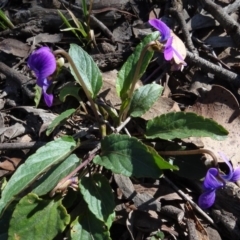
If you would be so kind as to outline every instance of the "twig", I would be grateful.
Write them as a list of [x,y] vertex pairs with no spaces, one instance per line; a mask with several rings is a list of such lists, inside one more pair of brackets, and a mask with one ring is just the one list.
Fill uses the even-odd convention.
[[225,29],[228,34],[231,35],[234,41],[237,45],[239,48],[240,46],[240,26],[237,21],[236,21],[226,13],[223,8],[216,4],[211,0],[200,0],[200,1],[202,4],[204,9],[208,11]]
[[230,70],[231,70],[231,68],[221,60],[217,58],[217,57],[212,47],[211,46],[206,44],[206,43],[195,37],[192,37],[193,41],[195,41],[197,43],[204,49],[211,53],[212,54],[208,54],[208,56],[212,58],[217,62],[220,64],[218,64],[219,66],[222,65],[226,68]]
[[198,52],[194,46],[194,45],[190,36],[187,25],[183,16],[183,11],[182,13],[183,8],[182,5],[182,1],[180,0],[176,1],[176,0],[174,2],[174,7],[169,9],[169,12],[175,17],[176,17],[180,25],[184,38],[186,43],[185,43],[188,49],[194,54],[198,55]]
[[221,78],[230,82],[236,87],[240,87],[240,75],[237,74],[218,66],[198,56],[197,56],[190,52],[187,52],[187,61],[189,61],[193,63],[197,66],[203,68],[201,69],[207,72],[212,73]]
[[228,4],[228,6],[224,7],[224,11],[225,11],[229,14],[233,13],[234,12],[238,11],[238,8],[240,8],[240,1],[238,0],[234,0],[236,1],[231,4]]
[[121,125],[117,127],[115,132],[117,132],[117,133],[121,131],[127,124],[131,119],[131,117],[128,117],[125,121],[121,123]]
[[27,142],[23,143],[1,143],[0,146],[0,150],[8,150],[25,149],[36,149],[45,145],[47,143],[45,142]]
[[200,207],[194,202],[182,191],[169,179],[165,176],[163,176],[163,177],[170,186],[185,200],[189,202],[194,209],[198,212],[211,224],[215,227],[217,228],[217,227],[214,222]]
[[[50,192],[50,196],[54,196],[56,192],[63,191],[69,186],[67,185],[65,186],[65,183],[67,181],[71,178],[79,171],[88,165],[92,160],[97,152],[98,151],[99,151],[101,147],[101,143],[98,143],[96,147],[91,151],[88,154],[83,162],[75,169],[65,177],[61,180],[58,183],[54,189]],[[65,188],[64,190],[62,187],[63,185]]]
[[24,92],[28,97],[32,99],[35,96],[33,92],[31,92],[27,86],[27,84],[29,81],[26,76],[25,76],[14,69],[11,68],[6,65],[2,62],[0,62],[0,72],[3,74],[8,78],[10,78],[21,86]]

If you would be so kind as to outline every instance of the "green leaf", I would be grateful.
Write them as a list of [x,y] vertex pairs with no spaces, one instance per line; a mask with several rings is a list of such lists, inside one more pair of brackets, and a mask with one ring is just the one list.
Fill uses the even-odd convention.
[[57,183],[75,169],[80,163],[79,158],[74,154],[72,154],[62,162],[63,163],[58,164],[52,168],[42,177],[37,181],[36,186],[34,184],[32,192],[40,196],[44,195],[51,191],[57,184]]
[[163,89],[163,87],[158,84],[152,83],[154,84],[149,84],[141,87],[134,91],[130,104],[129,114],[133,117],[140,117],[151,108],[151,107],[161,94]]
[[37,195],[31,193],[21,199],[19,203],[14,210],[12,218],[10,222],[9,235],[9,240],[14,240],[19,239],[30,240],[37,239],[52,240],[56,236],[63,231],[70,222],[70,217],[61,202],[61,199],[57,200],[56,199],[48,200],[44,200],[40,199]]
[[46,133],[47,136],[49,136],[59,124],[63,124],[75,111],[75,109],[69,109],[63,112],[52,121],[52,122],[48,127]]
[[155,160],[156,164],[158,165],[159,169],[166,170],[178,170],[180,169],[176,166],[172,165],[161,157],[155,149],[149,146],[147,146],[148,150],[152,155]]
[[136,138],[132,137],[128,137],[127,135],[122,135],[112,134],[104,138],[101,143],[101,147],[102,151],[101,156],[97,156],[93,159],[94,163],[103,166],[108,169],[115,173],[121,174],[126,176],[145,177],[158,178],[162,173],[162,172],[157,163],[155,158],[149,151],[147,147]]
[[20,193],[44,173],[53,166],[61,162],[70,155],[73,150],[77,147],[77,145],[73,138],[68,136],[63,137],[58,139],[54,141],[50,142],[44,146],[38,149],[35,154],[31,155],[15,172],[4,189],[0,201],[0,214],[4,208],[16,198],[19,193]]
[[[58,13],[65,25],[70,29],[71,29],[72,33],[82,42],[82,38],[79,36],[77,32],[72,26],[68,20],[62,13],[62,12],[58,10]],[[63,31],[65,30],[60,30]]]
[[83,177],[79,185],[82,194],[85,201],[88,205],[89,210],[95,215],[95,217],[102,221],[107,225],[108,229],[110,229],[112,223],[115,217],[114,210],[115,206],[114,199],[112,192],[112,188],[111,188],[107,179],[103,176],[99,174],[94,174],[93,176],[89,177]]
[[35,105],[37,108],[39,104],[41,99],[42,92],[42,88],[37,85],[36,84],[34,88],[35,92],[35,96],[34,99]]
[[88,13],[87,7],[86,0],[81,0],[82,5],[81,3],[84,15],[85,19],[87,17]]
[[217,140],[223,140],[227,136],[228,132],[227,130],[216,122],[210,119],[199,116],[193,113],[176,112],[172,112],[160,116],[148,121],[146,131],[146,137],[151,139],[155,138],[168,139],[182,138],[193,137],[210,137]]
[[60,91],[59,96],[60,101],[65,102],[67,96],[71,96],[75,97],[78,101],[81,101],[81,97],[80,99],[79,94],[80,86],[76,84],[78,83],[76,83],[70,82],[65,85],[64,86]]
[[1,9],[0,10],[0,15],[1,23],[4,27],[5,25],[12,29],[15,27],[11,21]]
[[[154,32],[144,38],[142,42],[136,47],[133,53],[124,64],[121,69],[118,73],[118,75],[116,83],[116,89],[118,94],[121,98],[123,101],[126,97],[126,93],[130,88],[131,84],[134,79],[134,76],[139,59],[143,50],[147,44],[158,39],[159,37],[159,32]],[[141,64],[140,70],[138,76],[136,76],[139,80],[145,71],[154,53],[154,52],[150,50],[146,52],[146,53]]]
[[[73,60],[79,73],[81,76],[89,92],[90,92],[93,99],[96,97],[102,86],[102,78],[101,73],[95,62],[93,61],[92,57],[79,46],[75,44],[70,44],[69,54]],[[71,66],[70,65],[71,72],[75,79],[78,81],[76,76]]]
[[102,222],[98,219],[88,210],[87,206],[85,206],[84,211],[84,213],[82,214],[72,222],[71,227],[70,233],[71,237],[70,239],[73,240],[93,240],[91,239],[98,240],[111,240],[109,231],[108,231],[103,222]]

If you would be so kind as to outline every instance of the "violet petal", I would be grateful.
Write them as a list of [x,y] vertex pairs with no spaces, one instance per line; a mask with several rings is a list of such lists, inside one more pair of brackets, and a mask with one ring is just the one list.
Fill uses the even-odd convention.
[[50,107],[52,106],[53,100],[53,94],[48,94],[47,91],[48,86],[44,86],[42,87],[44,100],[47,106]]
[[163,42],[164,42],[170,37],[170,33],[171,33],[170,29],[165,23],[158,19],[152,19],[148,21],[150,25],[151,25],[155,28],[161,33],[161,37],[160,41]]
[[176,55],[179,60],[181,61],[183,66],[186,66],[187,64],[184,60],[180,53],[173,47],[172,48],[174,55]]
[[166,46],[165,44],[164,55],[165,60],[170,61],[173,57],[173,50],[172,45],[173,37],[170,37],[167,41]]
[[233,176],[233,168],[229,160],[224,153],[220,152],[219,153],[219,154],[221,157],[225,162],[229,168],[229,173],[227,174],[220,174],[221,177],[226,180],[231,181],[231,180]]
[[233,172],[231,179],[228,181],[235,182],[237,181],[240,180],[240,167],[237,167]]
[[46,77],[45,79],[44,79],[40,81],[41,85],[42,86],[38,85],[41,87],[42,87],[42,92],[45,102],[48,107],[51,107],[53,102],[53,96],[52,94],[48,94],[47,91],[48,87],[51,85],[51,81],[48,81]]
[[216,190],[214,189],[215,190],[211,190],[207,191],[200,195],[199,199],[198,200],[198,204],[202,209],[206,209],[210,207],[214,204],[216,196]]
[[218,174],[218,170],[215,168],[210,168],[207,172],[203,185],[206,190],[215,189],[216,189],[223,186],[224,184],[217,179],[216,177]]
[[30,68],[34,71],[38,79],[44,79],[51,75],[55,71],[56,67],[56,62],[55,57],[51,51],[50,48],[46,47],[42,47],[37,50],[33,52],[30,56],[28,60],[28,64]]

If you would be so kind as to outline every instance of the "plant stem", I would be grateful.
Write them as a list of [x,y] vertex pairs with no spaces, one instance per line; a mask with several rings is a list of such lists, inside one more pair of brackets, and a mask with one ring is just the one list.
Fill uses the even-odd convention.
[[[75,169],[69,174],[60,181],[54,189],[50,192],[50,196],[54,196],[54,194],[60,190],[64,190],[61,187],[66,185],[64,183],[69,179],[75,175],[78,171],[87,166],[88,162],[89,164],[95,156],[98,150],[100,150],[101,145],[99,142],[96,147],[88,154],[86,160],[84,161]],[[67,185],[66,188],[68,187]]]
[[57,55],[59,54],[64,56],[68,61],[72,68],[77,78],[78,82],[82,87],[90,103],[95,116],[99,123],[99,118],[96,106],[91,96],[91,95],[88,90],[86,85],[85,84],[72,59],[69,54],[65,51],[61,49],[54,51],[54,54]]
[[137,82],[139,79],[139,75],[141,68],[141,67],[143,60],[144,57],[149,48],[150,47],[156,45],[156,42],[154,41],[152,41],[146,45],[142,51],[138,62],[137,65],[136,70],[134,74],[133,81],[132,79],[133,83],[132,82],[131,86],[128,96],[131,97],[135,88],[135,86]]
[[[159,43],[158,45],[157,41],[152,41],[146,45],[142,51],[138,62],[136,67],[136,71],[135,71],[130,90],[128,94],[128,98],[131,99],[132,96],[135,89],[135,86],[138,80],[139,80],[139,76],[141,69],[142,63],[145,55],[149,48],[152,47],[152,48],[157,47],[159,50]],[[120,116],[120,120],[124,121],[125,120],[130,106],[129,103],[131,102],[129,102],[126,108],[125,108]]]
[[187,150],[171,151],[159,151],[157,152],[161,155],[169,156],[172,155],[172,156],[176,155],[174,156],[183,155],[189,155],[204,154],[204,153],[209,155],[211,156],[213,161],[214,167],[218,167],[218,160],[214,152],[211,151],[207,149],[201,148],[203,149]]

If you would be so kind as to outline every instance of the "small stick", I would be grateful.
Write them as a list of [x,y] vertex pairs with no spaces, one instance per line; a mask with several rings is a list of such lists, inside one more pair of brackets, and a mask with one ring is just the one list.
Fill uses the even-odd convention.
[[194,46],[188,30],[187,25],[185,21],[183,16],[183,12],[182,1],[180,0],[175,0],[174,3],[175,6],[174,7],[169,9],[169,12],[177,19],[179,23],[185,40],[187,48],[193,53],[193,54],[198,55],[198,52]]
[[169,179],[165,176],[163,176],[163,177],[170,186],[185,200],[189,202],[194,209],[199,213],[211,224],[215,227],[217,228],[217,227],[214,222],[200,207],[194,202],[185,194]]
[[0,146],[0,150],[9,150],[26,149],[36,149],[45,145],[46,144],[48,143],[44,142],[26,142],[24,143],[1,143]]
[[226,13],[223,8],[218,5],[211,0],[200,0],[203,6],[203,8],[209,12],[224,28],[229,35],[231,35],[234,41],[237,45],[239,48],[240,46],[240,26],[238,22],[236,21]]
[[33,97],[35,96],[33,92],[31,92],[27,86],[28,81],[27,77],[22,74],[16,70],[12,68],[11,68],[2,62],[0,62],[0,72],[8,78],[10,78],[17,83],[22,87],[22,89],[27,96],[31,99],[35,98]]
[[206,72],[212,73],[221,78],[230,82],[236,87],[240,87],[240,75],[225,69],[202,58],[191,53],[192,52],[187,51],[187,61],[194,63],[196,66],[200,67]]

